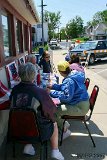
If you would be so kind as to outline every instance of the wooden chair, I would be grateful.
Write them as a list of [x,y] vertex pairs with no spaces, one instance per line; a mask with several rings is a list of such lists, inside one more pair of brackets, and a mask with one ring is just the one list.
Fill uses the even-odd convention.
[[86,87],[87,91],[90,83],[90,79],[88,78],[86,78],[84,83]]
[[90,120],[91,116],[93,112],[94,106],[98,95],[99,89],[99,88],[96,84],[93,88],[89,101],[90,102],[90,106],[89,111],[90,113],[87,119],[87,115],[81,116],[76,116],[64,115],[60,118],[64,119],[63,126],[62,130],[61,137],[60,145],[62,145],[63,135],[64,129],[64,125],[66,120],[76,120],[84,122],[85,125],[89,135],[92,141],[94,147],[96,147],[95,143],[91,135],[91,133],[86,122],[86,121]]
[[[35,113],[34,109],[26,108],[27,109],[21,108],[13,108],[15,109],[11,109],[9,115],[8,131],[7,138],[7,145],[9,141],[13,143],[13,157],[15,157],[15,144],[18,143],[24,143],[22,142],[29,144],[33,144],[37,142],[37,141],[41,143],[40,160],[47,160],[47,141],[42,141],[41,136],[40,130],[39,128],[38,121],[36,115],[36,111]],[[5,157],[7,157],[7,148],[6,146]]]

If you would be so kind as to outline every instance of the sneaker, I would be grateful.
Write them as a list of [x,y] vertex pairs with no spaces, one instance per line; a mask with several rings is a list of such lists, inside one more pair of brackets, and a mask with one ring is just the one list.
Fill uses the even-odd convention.
[[35,150],[33,146],[31,145],[33,144],[29,144],[25,145],[23,152],[25,154],[33,156],[35,155]]
[[63,140],[67,138],[71,135],[71,131],[67,129],[67,131],[63,133]]
[[64,158],[62,154],[59,150],[60,149],[54,149],[53,151],[52,149],[51,156],[51,157],[56,159],[59,160],[64,160]]

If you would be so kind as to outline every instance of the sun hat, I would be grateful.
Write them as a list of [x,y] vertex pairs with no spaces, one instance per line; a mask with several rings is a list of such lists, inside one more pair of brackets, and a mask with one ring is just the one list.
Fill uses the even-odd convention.
[[69,67],[69,63],[66,61],[60,61],[57,66],[59,71],[63,71],[61,72],[65,71],[67,71],[65,70]]

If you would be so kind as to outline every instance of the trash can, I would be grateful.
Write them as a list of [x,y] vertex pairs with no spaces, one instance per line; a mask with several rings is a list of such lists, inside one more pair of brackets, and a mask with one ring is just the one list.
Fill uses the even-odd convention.
[[43,54],[44,50],[43,48],[39,48],[39,55],[41,56]]

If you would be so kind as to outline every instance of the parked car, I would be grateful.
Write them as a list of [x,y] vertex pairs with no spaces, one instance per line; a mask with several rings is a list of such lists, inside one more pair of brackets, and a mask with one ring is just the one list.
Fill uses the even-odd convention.
[[73,48],[69,48],[68,52],[65,57],[65,60],[68,61],[70,60],[70,55],[73,53],[71,52],[75,50],[79,50],[83,47],[81,46],[85,43],[81,43],[77,45],[72,49]]
[[95,60],[97,60],[107,57],[107,40],[96,40],[94,41],[88,41],[84,43],[78,45],[68,53],[71,55],[72,54],[78,54],[80,58],[82,61],[86,61],[87,57],[88,59],[89,64],[94,64]]
[[56,45],[54,46],[58,46],[58,42],[57,39],[52,39],[49,44],[51,46]]

